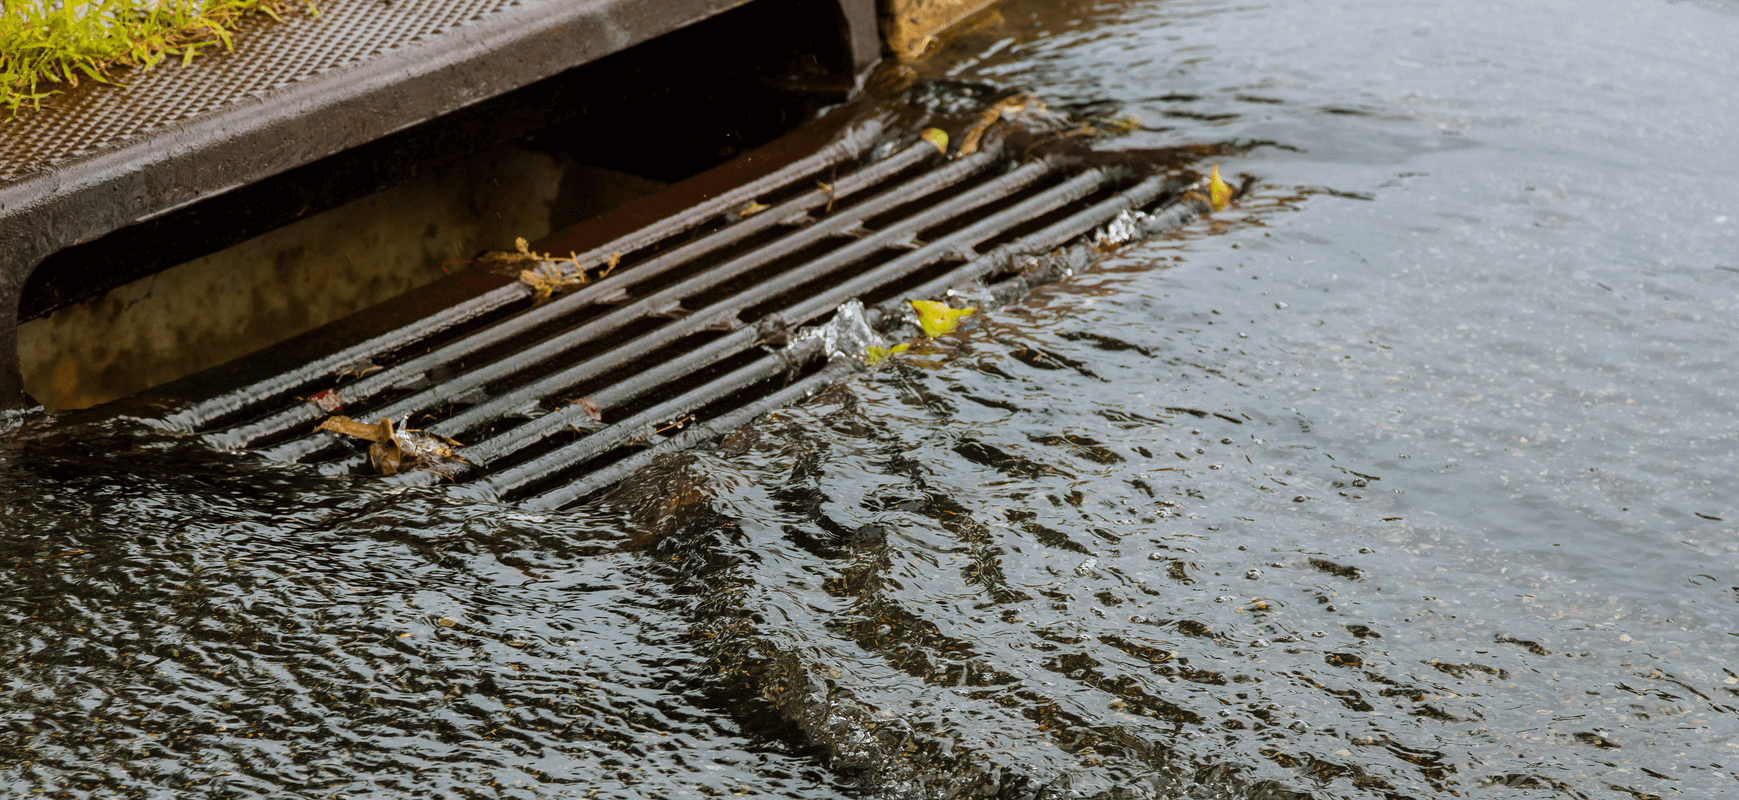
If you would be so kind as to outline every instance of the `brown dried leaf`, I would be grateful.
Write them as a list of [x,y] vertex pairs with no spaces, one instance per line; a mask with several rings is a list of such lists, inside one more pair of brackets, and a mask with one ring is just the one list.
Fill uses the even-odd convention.
[[384,419],[377,424],[362,423],[345,416],[332,416],[323,421],[315,430],[320,431],[327,431],[370,441],[377,441],[384,437],[391,437],[392,431],[390,420]]
[[477,263],[487,266],[498,266],[507,267],[532,263],[538,263],[551,260],[548,254],[538,254],[530,249],[525,239],[522,237],[515,240],[516,251],[489,251],[476,258]]
[[391,475],[399,472],[406,459],[406,454],[398,439],[393,433],[390,419],[382,419],[381,426],[384,432],[384,436],[372,444],[369,449],[370,460],[378,472],[384,475]]
[[583,269],[577,269],[574,275],[570,276],[554,263],[544,263],[534,268],[522,270],[518,277],[519,281],[533,289],[535,298],[541,300],[548,297],[557,290],[572,286],[582,285],[588,282]]
[[461,446],[459,442],[413,429],[395,429],[389,417],[371,425],[341,416],[333,416],[324,421],[316,428],[372,442],[368,450],[370,462],[377,472],[386,475],[412,470],[428,470],[451,477],[457,469],[456,464],[469,464],[466,460],[455,453],[453,448]]
[[982,112],[978,121],[964,134],[956,157],[964,157],[977,152],[980,140],[992,125],[1006,116],[1031,109],[1043,111],[1044,103],[1031,94],[1019,94],[1004,99]]

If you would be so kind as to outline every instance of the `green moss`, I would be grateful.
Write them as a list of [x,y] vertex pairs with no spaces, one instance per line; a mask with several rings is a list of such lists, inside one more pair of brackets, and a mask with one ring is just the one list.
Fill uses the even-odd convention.
[[[171,57],[187,64],[202,50],[214,47],[233,48],[231,33],[246,15],[258,12],[277,18],[291,4],[291,0],[15,0],[0,0],[0,109],[0,119],[9,119],[25,106],[36,107],[49,96],[87,80],[113,84],[117,69],[128,67],[148,69]],[[317,14],[311,0],[299,0],[309,14]]]

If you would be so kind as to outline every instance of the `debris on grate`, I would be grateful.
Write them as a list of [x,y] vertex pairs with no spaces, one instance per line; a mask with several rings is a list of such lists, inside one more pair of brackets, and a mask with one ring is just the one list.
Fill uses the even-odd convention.
[[815,339],[819,341],[824,355],[829,358],[860,357],[870,349],[884,344],[882,337],[869,325],[864,307],[858,299],[853,298],[840,305],[826,324],[805,329],[799,336],[799,340]]
[[[861,124],[834,144],[657,222],[565,258],[538,253],[524,242],[496,259],[521,272],[518,280],[284,373],[206,398],[163,417],[167,425],[205,435],[210,442],[337,474],[376,472],[407,485],[459,484],[451,491],[552,509],[574,503],[622,478],[664,453],[703,444],[768,411],[796,402],[908,346],[887,343],[915,323],[928,336],[942,336],[986,303],[1005,303],[1083,268],[1098,252],[1182,225],[1213,211],[1225,184],[1142,154],[1091,151],[1034,98],[1017,95],[968,118],[962,151],[948,156],[945,137],[877,122]],[[1029,129],[1003,121],[1037,119]]]

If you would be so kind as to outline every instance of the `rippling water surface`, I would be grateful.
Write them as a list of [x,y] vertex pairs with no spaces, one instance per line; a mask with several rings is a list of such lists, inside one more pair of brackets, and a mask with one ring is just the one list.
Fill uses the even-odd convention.
[[1176,236],[1127,248],[1086,273],[736,434],[717,449],[660,462],[600,504],[548,516],[310,476],[118,423],[94,428],[12,417],[0,440],[0,784],[8,794],[251,797],[1428,797],[1717,797],[1739,792],[1739,523],[1734,377],[1739,299],[1739,7],[1729,2],[1086,2],[1008,1],[996,17],[931,57],[924,74],[1028,87],[1060,107],[1138,114],[1144,127],[1116,146],[1224,145],[1223,170],[1257,178],[1238,206]]

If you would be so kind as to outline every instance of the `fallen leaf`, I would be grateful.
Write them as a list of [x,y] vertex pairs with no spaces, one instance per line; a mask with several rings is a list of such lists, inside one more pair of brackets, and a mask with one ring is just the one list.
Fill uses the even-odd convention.
[[460,445],[456,441],[410,429],[395,430],[392,420],[385,418],[374,424],[362,423],[344,416],[333,416],[323,421],[316,429],[338,433],[371,442],[369,449],[370,462],[380,474],[390,475],[409,470],[420,469],[450,476],[455,469],[451,462],[468,463],[451,449]]
[[1003,99],[980,114],[980,119],[963,135],[957,157],[963,157],[977,152],[981,137],[998,121],[1009,115],[1028,110],[1044,110],[1044,102],[1029,94],[1020,94]]
[[949,137],[946,132],[938,128],[927,128],[921,132],[920,137],[922,140],[931,144],[938,150],[939,154],[946,155],[949,142]]
[[379,424],[382,433],[369,447],[370,461],[382,475],[393,475],[400,471],[406,460],[404,450],[393,430],[392,421],[384,417]]
[[910,343],[903,343],[890,348],[875,346],[868,347],[865,354],[867,364],[872,366],[878,364],[893,355],[906,352],[910,347]]
[[383,435],[391,436],[390,421],[383,419],[380,424],[369,424],[360,422],[344,416],[332,416],[323,421],[316,427],[316,431],[327,431],[371,441],[379,440]]
[[913,299],[910,303],[917,313],[920,326],[928,337],[933,338],[952,332],[957,328],[961,318],[971,315],[977,310],[973,307],[954,309],[943,302]]
[[770,206],[752,199],[738,210],[736,215],[738,219],[743,219],[768,209]]
[[521,271],[517,280],[534,289],[534,297],[539,300],[549,297],[555,291],[563,288],[589,283],[583,269],[577,269],[573,275],[568,275],[559,265],[545,262],[534,268]]
[[1225,209],[1229,204],[1233,194],[1232,188],[1221,179],[1218,164],[1214,164],[1212,168],[1209,184],[1210,199],[1213,210],[1217,212]]

